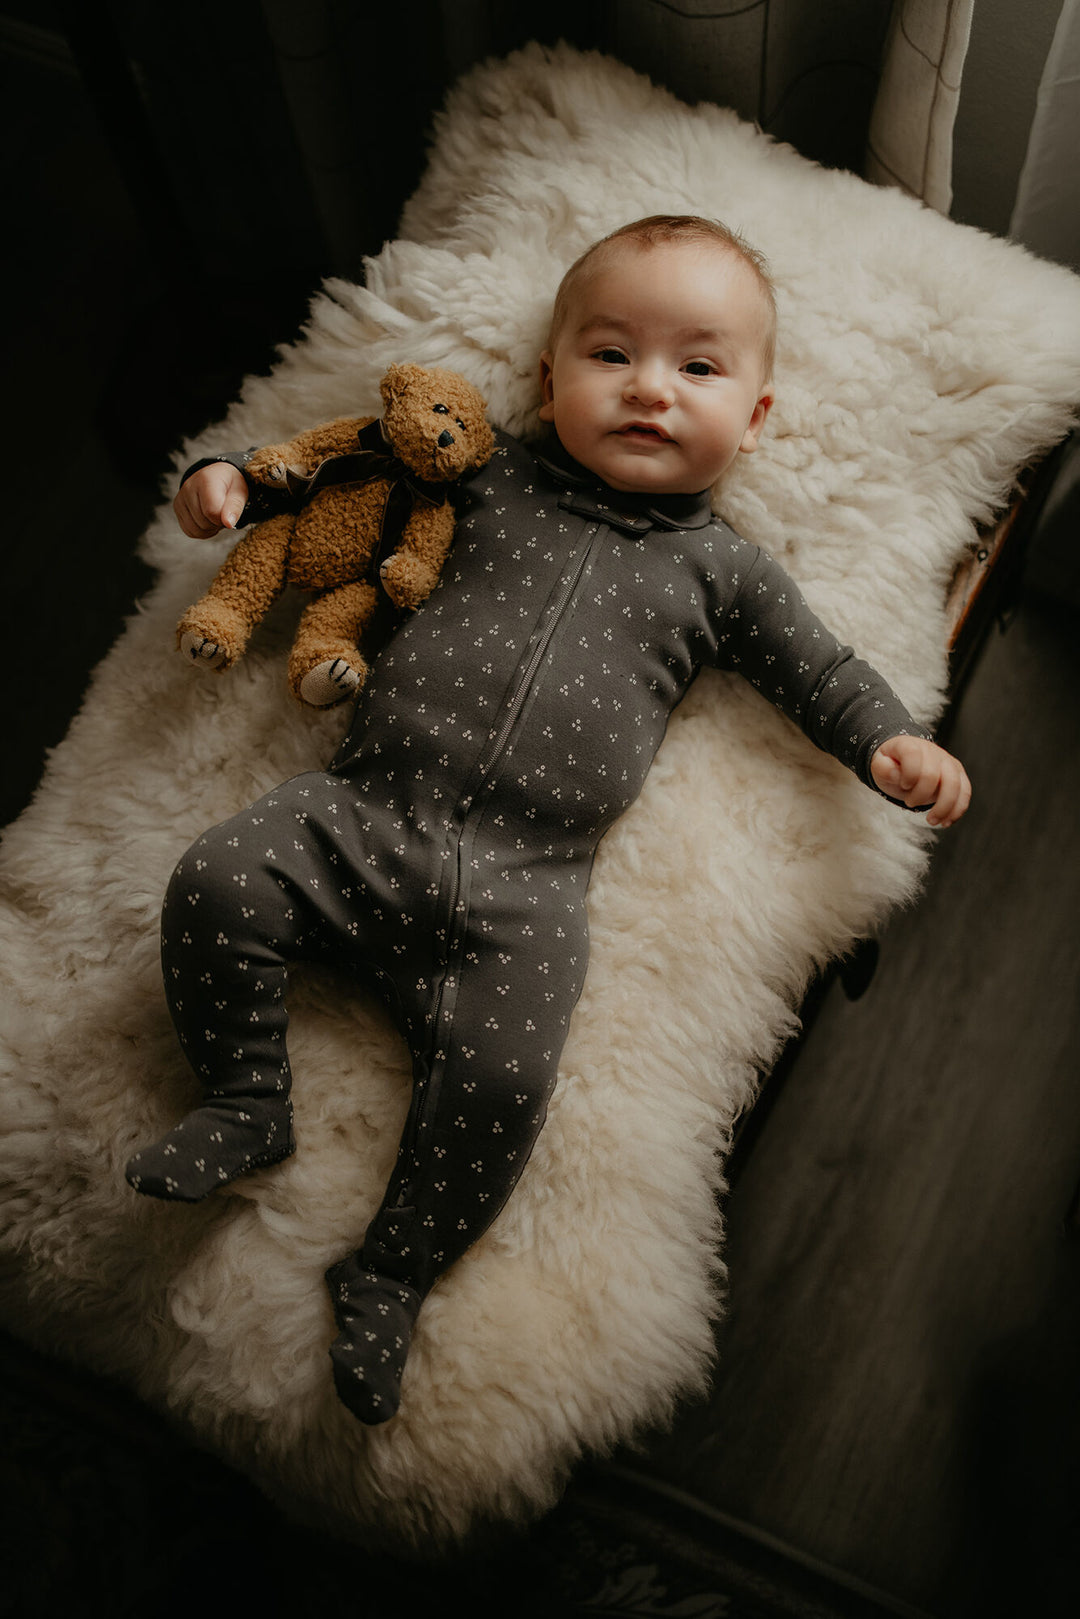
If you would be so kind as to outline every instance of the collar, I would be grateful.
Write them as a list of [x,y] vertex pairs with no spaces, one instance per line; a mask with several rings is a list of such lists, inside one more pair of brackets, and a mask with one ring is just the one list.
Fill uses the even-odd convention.
[[533,447],[532,452],[540,467],[561,490],[559,506],[578,515],[598,518],[611,526],[633,535],[643,535],[653,529],[678,530],[702,528],[714,520],[710,489],[688,494],[664,494],[623,492],[613,489],[571,457],[552,432],[539,448]]

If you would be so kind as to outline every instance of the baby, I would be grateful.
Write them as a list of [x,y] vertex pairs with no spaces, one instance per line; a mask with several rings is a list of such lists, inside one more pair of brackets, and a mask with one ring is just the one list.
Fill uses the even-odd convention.
[[[285,994],[289,961],[329,961],[377,981],[411,1049],[413,1099],[390,1183],[359,1248],[326,1273],[339,1333],[330,1350],[337,1393],[362,1423],[382,1423],[396,1412],[412,1328],[430,1287],[488,1227],[517,1182],[542,1123],[588,958],[586,891],[597,842],[639,792],[673,709],[702,665],[737,669],[811,737],[879,791],[946,827],[964,813],[971,793],[962,765],[925,736],[884,681],[819,623],[784,570],[711,514],[711,488],[738,456],[756,450],[771,405],[775,302],[761,258],[724,227],[695,217],[661,216],[627,225],[586,252],[563,278],[540,367],[541,417],[554,431],[534,449],[499,433],[492,461],[463,486],[457,537],[437,590],[393,635],[375,662],[345,739],[329,769],[297,776],[197,841],[174,873],[163,911],[163,966],[170,1009],[205,1102],[127,1166],[131,1186],[149,1196],[190,1201],[293,1152]],[[235,460],[199,464],[180,487],[175,510],[186,533],[205,537],[244,519],[247,485]]]

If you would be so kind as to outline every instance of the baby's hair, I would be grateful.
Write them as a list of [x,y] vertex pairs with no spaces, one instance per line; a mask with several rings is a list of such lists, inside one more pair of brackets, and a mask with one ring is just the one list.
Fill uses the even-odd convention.
[[572,292],[583,270],[613,244],[626,240],[644,248],[670,243],[697,242],[718,245],[741,258],[754,273],[766,303],[767,320],[763,359],[766,377],[771,376],[774,364],[776,336],[776,296],[767,261],[764,256],[737,232],[718,221],[695,215],[662,214],[650,216],[627,223],[588,247],[565,273],[556,294],[547,347],[553,348],[566,316]]

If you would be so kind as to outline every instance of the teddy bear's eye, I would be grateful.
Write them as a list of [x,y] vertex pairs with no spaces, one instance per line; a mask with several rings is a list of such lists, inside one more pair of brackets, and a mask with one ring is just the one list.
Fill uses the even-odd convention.
[[449,414],[449,408],[444,404],[438,403],[432,407],[434,413],[443,414]]
[[463,421],[457,418],[456,424],[464,433],[465,429],[465,425]]

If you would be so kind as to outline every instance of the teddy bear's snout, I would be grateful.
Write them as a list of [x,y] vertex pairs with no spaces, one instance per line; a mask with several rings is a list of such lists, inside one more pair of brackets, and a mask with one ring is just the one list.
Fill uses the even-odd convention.
[[455,440],[453,435],[448,429],[444,429],[436,441],[439,448],[446,448],[454,444]]

